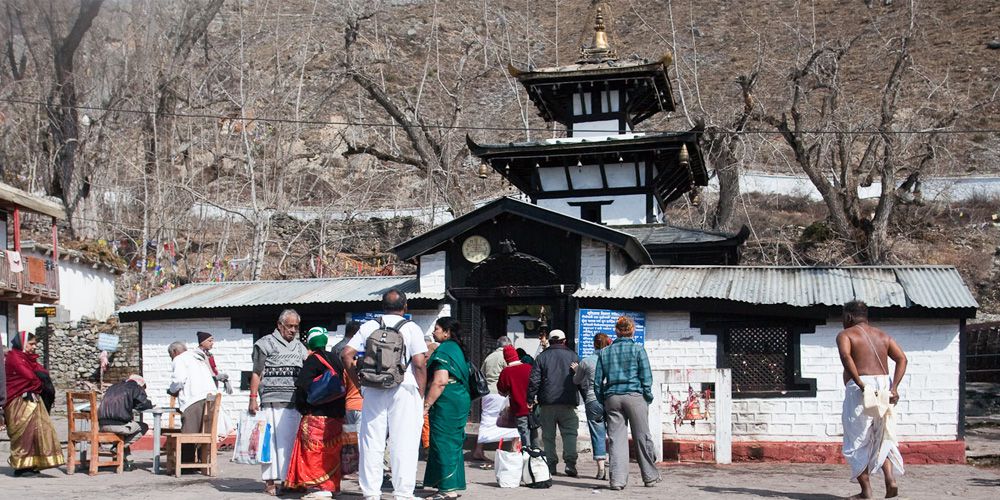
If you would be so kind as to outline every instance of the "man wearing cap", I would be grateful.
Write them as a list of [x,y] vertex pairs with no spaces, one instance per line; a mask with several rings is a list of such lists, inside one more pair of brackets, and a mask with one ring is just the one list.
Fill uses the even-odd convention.
[[214,337],[211,333],[203,331],[197,331],[198,347],[193,351],[196,357],[206,363],[211,371],[217,387],[219,383],[223,383],[226,394],[232,394],[233,392],[227,373],[219,373],[214,356],[210,351],[214,346]]
[[261,338],[255,343],[252,354],[253,370],[250,381],[249,411],[252,415],[261,410],[271,427],[271,446],[273,459],[271,463],[261,464],[262,479],[265,483],[264,493],[277,496],[277,483],[286,480],[291,454],[301,417],[294,404],[295,383],[308,352],[298,337],[301,319],[298,313],[291,309],[286,309],[279,316],[276,329],[272,333]]
[[563,456],[566,476],[577,477],[576,463],[577,459],[576,441],[578,433],[579,421],[576,411],[579,394],[578,386],[573,382],[573,373],[571,366],[579,361],[577,354],[567,346],[565,333],[561,330],[555,329],[548,334],[549,347],[539,354],[530,373],[527,400],[529,408],[536,404],[540,405],[540,415],[543,446],[551,473],[555,473],[558,457],[556,451],[556,427],[558,426],[563,442]]
[[134,374],[124,381],[110,386],[105,393],[100,403],[98,411],[98,419],[101,432],[111,432],[119,435],[125,443],[124,455],[125,459],[124,469],[128,471],[134,470],[134,464],[130,458],[130,446],[141,438],[148,429],[148,424],[134,420],[133,411],[140,412],[152,408],[153,404],[149,400],[145,391],[146,384],[142,377]]

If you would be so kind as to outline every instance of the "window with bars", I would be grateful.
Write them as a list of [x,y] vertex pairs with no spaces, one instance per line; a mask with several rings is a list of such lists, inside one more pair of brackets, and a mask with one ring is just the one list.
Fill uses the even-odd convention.
[[725,363],[732,371],[732,382],[733,392],[778,392],[788,390],[794,383],[794,369],[791,365],[789,353],[792,347],[792,335],[787,327],[779,326],[749,326],[728,328],[724,340]]
[[799,352],[801,335],[813,333],[818,322],[807,320],[783,320],[755,317],[716,316],[709,318],[692,315],[692,326],[700,327],[704,334],[717,335],[717,367],[732,369],[732,393],[734,398],[779,397],[810,397],[815,395],[815,379],[802,379]]

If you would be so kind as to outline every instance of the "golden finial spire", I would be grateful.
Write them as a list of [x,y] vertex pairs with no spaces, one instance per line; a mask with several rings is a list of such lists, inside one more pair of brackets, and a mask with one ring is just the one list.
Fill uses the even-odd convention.
[[617,55],[610,45],[606,28],[604,14],[604,2],[601,1],[597,3],[593,26],[594,34],[593,41],[591,47],[581,47],[580,51],[582,58],[577,62],[586,63],[597,63],[617,59]]

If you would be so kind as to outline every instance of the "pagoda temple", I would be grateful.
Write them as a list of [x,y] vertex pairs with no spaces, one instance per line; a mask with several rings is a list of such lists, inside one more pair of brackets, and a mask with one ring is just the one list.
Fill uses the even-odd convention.
[[698,131],[646,133],[635,131],[638,125],[659,113],[676,110],[668,71],[673,61],[669,53],[652,62],[645,60],[621,61],[611,45],[605,25],[603,7],[598,3],[594,19],[592,43],[580,49],[580,58],[574,65],[536,69],[508,68],[511,75],[521,82],[542,119],[563,125],[568,137],[529,142],[501,144],[480,144],[467,136],[468,149],[483,162],[484,173],[491,168],[527,196],[534,205],[569,216],[604,225],[637,237],[655,264],[738,264],[740,247],[748,234],[745,228],[738,234],[725,234],[675,227],[663,219],[668,204],[708,183],[708,176],[698,143]]
[[578,326],[575,292],[591,288],[611,289],[627,273],[643,265],[735,265],[748,231],[726,234],[673,226],[665,220],[666,206],[709,182],[696,131],[645,133],[636,129],[649,118],[676,110],[669,73],[673,58],[668,54],[654,60],[620,60],[609,38],[602,2],[598,3],[590,18],[593,41],[580,49],[580,57],[573,65],[535,69],[510,66],[508,71],[522,83],[542,119],[565,126],[566,137],[529,142],[498,144],[479,143],[467,136],[468,149],[481,161],[480,174],[498,173],[524,196],[501,198],[393,248],[400,259],[418,264],[421,291],[439,289],[454,298],[457,315],[469,331],[473,362],[488,354],[496,338],[511,331],[524,331],[518,345],[532,351],[537,342],[533,325],[572,331]]

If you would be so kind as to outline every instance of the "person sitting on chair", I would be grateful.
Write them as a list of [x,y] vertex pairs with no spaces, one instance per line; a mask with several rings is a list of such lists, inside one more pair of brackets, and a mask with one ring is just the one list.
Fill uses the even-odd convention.
[[130,457],[130,446],[141,438],[148,430],[148,424],[136,421],[133,414],[134,410],[139,412],[152,408],[153,404],[149,400],[145,391],[146,384],[142,377],[134,374],[124,381],[115,384],[109,387],[100,403],[98,411],[98,419],[101,432],[111,432],[119,435],[124,442],[124,470],[131,471],[136,467]]

